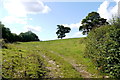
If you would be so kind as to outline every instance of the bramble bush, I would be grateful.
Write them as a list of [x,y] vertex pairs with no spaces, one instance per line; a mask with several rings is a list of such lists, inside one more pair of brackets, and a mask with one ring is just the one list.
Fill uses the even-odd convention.
[[87,38],[88,40],[86,44],[86,47],[85,54],[92,59],[95,63],[98,69],[99,70],[104,73],[107,73],[110,77],[115,78],[120,78],[120,19],[116,19],[116,21],[115,21],[110,25],[106,25],[99,28],[93,30],[89,33]]

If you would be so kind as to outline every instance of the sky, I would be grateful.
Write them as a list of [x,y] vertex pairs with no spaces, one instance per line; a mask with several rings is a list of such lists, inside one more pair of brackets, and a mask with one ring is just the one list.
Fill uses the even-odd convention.
[[66,37],[64,38],[75,38],[84,37],[87,35],[82,35],[82,33],[83,32],[79,31],[79,26],[81,26],[81,22],[90,12],[94,11],[99,13],[101,17],[106,19],[109,20],[112,18],[112,15],[117,15],[118,9],[118,1],[120,1],[120,0],[103,0],[99,1],[93,0],[87,1],[89,0],[63,0],[45,0],[47,1],[39,0],[0,0],[0,20],[5,26],[6,27],[10,28],[11,32],[14,33],[19,34],[22,32],[26,32],[29,30],[33,32],[38,36],[40,40],[44,41],[45,40],[52,40],[57,39],[56,30],[57,32],[57,25],[64,25],[65,27],[69,27],[71,28],[71,32],[66,34]]

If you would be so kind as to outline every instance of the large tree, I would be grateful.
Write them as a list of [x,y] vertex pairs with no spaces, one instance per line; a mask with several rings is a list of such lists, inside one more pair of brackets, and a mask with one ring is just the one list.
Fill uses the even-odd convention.
[[79,31],[83,31],[83,35],[88,34],[90,30],[91,31],[93,29],[94,29],[103,25],[108,24],[107,20],[103,18],[100,17],[99,13],[95,12],[92,12],[87,15],[89,16],[86,16],[86,18],[82,20],[82,24],[81,22],[82,26],[79,27]]
[[34,33],[30,31],[28,31],[24,33],[20,33],[19,37],[20,37],[22,42],[37,41],[39,41],[38,36]]
[[58,29],[57,27],[57,32],[56,33],[59,39],[60,37],[61,39],[66,36],[65,33],[68,33],[72,30],[68,27],[64,27],[63,25],[57,25]]

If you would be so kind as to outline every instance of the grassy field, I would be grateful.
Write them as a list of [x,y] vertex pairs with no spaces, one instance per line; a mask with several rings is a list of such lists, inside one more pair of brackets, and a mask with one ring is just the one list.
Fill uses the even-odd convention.
[[50,41],[32,42],[19,42],[11,44],[6,44],[7,48],[8,49],[2,49],[2,61],[3,65],[2,70],[2,76],[5,78],[99,78],[103,76],[99,73],[94,64],[91,60],[84,55],[86,38],[73,38],[75,39],[70,39],[56,40]]

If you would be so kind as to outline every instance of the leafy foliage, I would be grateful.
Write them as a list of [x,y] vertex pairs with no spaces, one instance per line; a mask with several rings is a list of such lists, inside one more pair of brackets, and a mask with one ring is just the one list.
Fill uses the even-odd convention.
[[22,42],[35,41],[39,41],[38,36],[30,31],[24,33],[20,33],[20,35],[19,35],[21,39]]
[[0,28],[2,32],[2,36],[4,40],[5,38],[5,41],[8,41],[13,42],[12,36],[13,38],[13,36],[9,28],[4,27],[4,26],[0,21]]
[[96,64],[99,70],[103,72],[108,74],[111,77],[116,78],[120,78],[120,73],[119,75],[120,71],[120,22],[116,21],[118,22],[115,22],[115,24],[104,26],[101,27],[97,29],[91,31],[88,35],[88,41],[86,47],[86,52],[85,52],[87,56],[89,56]]
[[102,25],[108,24],[108,21],[107,23],[106,19],[100,17],[99,13],[95,12],[92,12],[87,15],[89,16],[86,16],[86,18],[82,20],[82,26],[79,27],[79,31],[83,31],[83,33],[84,35],[89,33],[92,29],[99,27]]
[[56,25],[58,26],[57,30],[58,29],[56,33],[59,39],[60,37],[61,39],[66,36],[65,33],[69,33],[71,29],[69,27],[65,27],[62,25]]
[[11,33],[10,29],[5,27],[0,21],[0,30],[3,32],[1,33],[2,35],[1,39],[2,37],[5,41],[6,42],[10,42],[10,43],[18,41],[26,42],[29,41],[39,41],[38,36],[34,33],[30,31],[24,33],[20,33],[20,35],[14,34],[16,33]]

